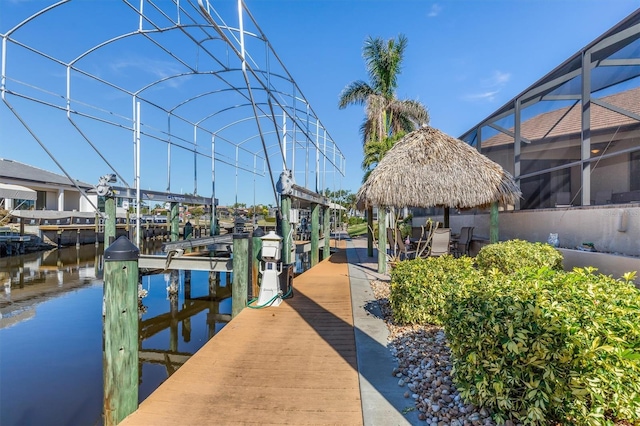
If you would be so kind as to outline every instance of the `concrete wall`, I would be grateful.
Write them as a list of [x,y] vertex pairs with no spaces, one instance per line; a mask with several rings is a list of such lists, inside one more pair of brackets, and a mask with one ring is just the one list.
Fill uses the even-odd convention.
[[[499,213],[499,240],[521,239],[533,242],[546,242],[550,233],[558,233],[561,247],[573,249],[584,242],[592,242],[598,251],[640,257],[640,203],[631,204],[531,210],[503,211]],[[455,234],[463,226],[474,226],[474,239],[489,239],[489,211],[456,214],[453,208],[450,217],[450,226]],[[420,226],[427,219],[415,217],[413,226]],[[436,216],[431,219],[442,221],[442,216]]]

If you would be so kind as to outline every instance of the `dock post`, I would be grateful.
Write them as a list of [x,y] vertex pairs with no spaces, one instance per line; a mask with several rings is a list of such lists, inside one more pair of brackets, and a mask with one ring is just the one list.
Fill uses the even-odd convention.
[[323,230],[324,240],[323,257],[322,255],[323,260],[328,258],[330,255],[330,238],[331,234],[330,225],[330,209],[329,204],[323,208],[323,219],[324,225]]
[[378,273],[386,274],[387,268],[386,250],[387,242],[386,219],[386,208],[379,205],[378,210]]
[[311,203],[311,243],[310,266],[312,267],[316,265],[319,261],[319,213],[320,205],[316,203]]
[[104,320],[103,369],[104,391],[103,410],[104,426],[116,425],[138,408],[138,380],[139,374],[138,357],[138,267],[139,249],[122,235],[104,251]]
[[116,211],[115,198],[112,196],[106,196],[105,201],[105,215],[104,238],[104,246],[105,250],[112,242],[112,238],[114,241],[116,237]]
[[289,264],[294,261],[291,257],[291,253],[293,241],[290,237],[291,229],[290,217],[291,203],[291,198],[286,195],[281,195],[281,210],[282,216],[280,226],[282,234],[283,242],[283,253],[282,258],[284,264]]
[[212,200],[210,217],[209,224],[210,228],[209,230],[209,234],[210,236],[219,235],[220,233],[219,225],[216,211],[217,201],[214,197]]
[[100,217],[98,213],[96,211],[95,218],[95,223],[94,221],[95,226],[94,230],[95,234],[95,246],[98,247],[99,245],[100,222]]
[[233,268],[232,297],[232,318],[238,315],[247,304],[248,290],[249,258],[248,254],[249,244],[249,234],[244,233],[240,234],[233,234],[233,256],[232,260]]
[[170,219],[170,241],[174,242],[179,240],[179,210],[178,203],[173,202],[169,204],[171,208]]
[[259,287],[258,283],[259,277],[259,267],[261,259],[260,257],[262,246],[262,241],[261,237],[264,236],[264,232],[261,227],[257,227],[252,233],[251,258],[251,284],[249,298],[257,297],[259,294]]

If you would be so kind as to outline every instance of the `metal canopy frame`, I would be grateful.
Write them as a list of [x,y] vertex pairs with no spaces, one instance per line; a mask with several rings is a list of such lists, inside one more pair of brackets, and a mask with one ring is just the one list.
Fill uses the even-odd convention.
[[[139,207],[142,187],[160,199],[160,193],[192,195],[201,201],[216,198],[216,180],[224,177],[223,183],[229,186],[230,176],[235,176],[235,186],[255,185],[255,178],[266,179],[270,184],[276,206],[278,199],[274,184],[281,170],[290,170],[295,174],[304,173],[304,185],[308,190],[317,192],[326,187],[326,174],[345,175],[345,157],[320,120],[243,1],[212,3],[207,0],[123,0],[103,3],[61,0],[42,8],[42,2],[17,2],[3,5],[3,24],[1,28],[0,119],[9,124],[5,129],[33,140],[72,182],[82,174],[83,164],[91,164],[96,176],[106,172],[114,173],[129,195],[134,188]],[[188,176],[193,186],[185,191],[184,176]],[[225,20],[236,20],[234,27]]]

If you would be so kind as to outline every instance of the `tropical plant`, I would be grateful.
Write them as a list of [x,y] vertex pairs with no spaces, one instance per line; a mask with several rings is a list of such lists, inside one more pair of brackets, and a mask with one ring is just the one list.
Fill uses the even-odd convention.
[[367,115],[361,127],[364,145],[370,142],[382,141],[398,133],[412,131],[418,126],[428,124],[428,113],[426,107],[417,101],[396,99],[397,79],[401,71],[401,65],[408,42],[406,37],[400,33],[397,40],[391,39],[385,41],[380,38],[369,37],[365,42],[363,52],[370,83],[359,80],[352,82],[343,89],[339,99],[339,108],[343,109],[350,105],[365,105]]
[[370,83],[359,80],[352,82],[343,89],[339,99],[339,108],[343,109],[350,105],[366,105],[366,117],[360,129],[363,139],[364,158],[362,164],[362,169],[366,172],[363,178],[363,183],[371,171],[400,137],[419,126],[427,124],[429,119],[426,107],[417,101],[396,99],[397,79],[401,71],[401,65],[408,42],[406,37],[400,33],[397,40],[391,39],[385,41],[380,38],[369,37],[365,42],[363,52]]

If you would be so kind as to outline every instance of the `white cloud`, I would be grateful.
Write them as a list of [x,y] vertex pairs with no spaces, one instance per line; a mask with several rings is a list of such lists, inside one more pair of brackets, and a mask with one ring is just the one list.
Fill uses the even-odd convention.
[[427,15],[429,17],[435,17],[439,15],[442,10],[442,8],[439,4],[435,3],[431,6],[431,8]]
[[490,87],[503,86],[509,81],[511,76],[510,73],[505,73],[498,70],[494,71],[492,76],[484,80],[483,81],[483,87]]
[[499,93],[500,91],[501,90],[497,90],[493,91],[488,91],[483,93],[471,94],[465,96],[466,99],[471,100],[486,100],[491,101],[495,100],[495,95]]
[[497,70],[492,73],[492,75],[480,81],[480,84],[484,91],[480,93],[474,93],[466,95],[464,99],[471,100],[486,100],[490,102],[494,101],[496,99],[496,95],[502,90],[509,81],[511,77],[510,73]]

